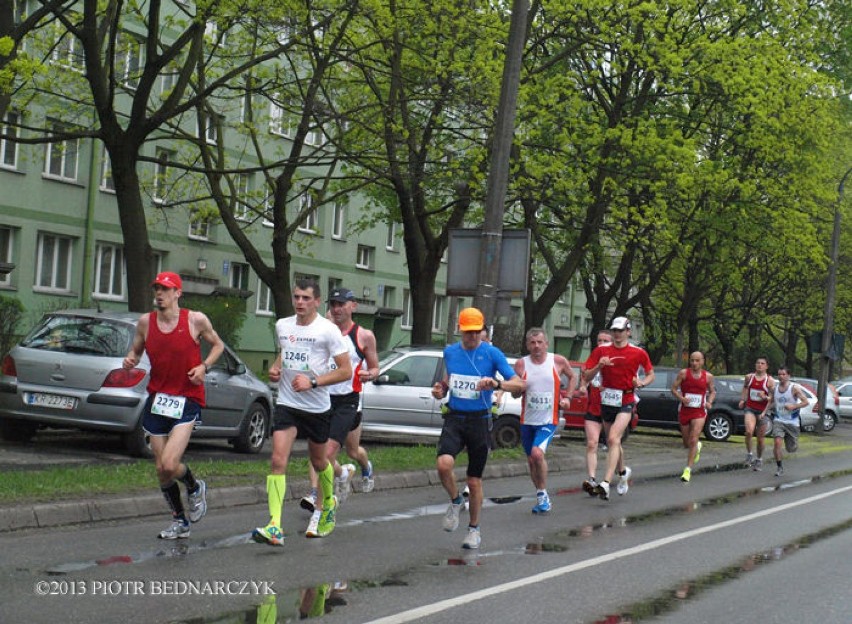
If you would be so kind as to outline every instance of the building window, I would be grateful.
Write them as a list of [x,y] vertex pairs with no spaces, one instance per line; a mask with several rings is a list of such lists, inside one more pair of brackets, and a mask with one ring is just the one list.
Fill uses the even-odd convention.
[[247,174],[238,174],[235,181],[235,188],[237,195],[234,199],[234,219],[241,221],[249,221],[249,209],[248,202],[250,191],[250,176]]
[[163,70],[161,74],[161,87],[160,92],[164,97],[168,97],[176,86],[179,75],[179,70],[172,64],[168,64]]
[[168,163],[172,161],[174,157],[173,153],[159,147],[155,152],[155,157],[157,161],[154,167],[152,198],[154,202],[160,204],[165,203],[170,182],[170,170]]
[[396,234],[397,230],[397,226],[396,222],[390,222],[387,229],[386,248],[389,251],[397,251],[396,243],[397,239]]
[[436,295],[434,299],[432,325],[432,330],[438,332],[443,331],[444,323],[447,312],[446,304],[447,300],[446,296]]
[[278,94],[273,94],[270,106],[270,132],[279,136],[290,138],[294,134],[295,126],[292,114],[286,109],[284,105],[278,102]]
[[400,323],[402,329],[411,329],[413,325],[412,305],[411,294],[408,289],[403,289],[403,312]]
[[[13,259],[13,232],[11,228],[4,227],[0,227],[0,262],[12,263]],[[7,273],[4,275],[0,274],[0,286],[11,286],[11,275]]]
[[18,145],[15,139],[17,136],[17,125],[20,120],[20,115],[16,112],[12,111],[8,111],[4,118],[2,128],[2,134],[4,137],[8,136],[11,138],[4,138],[0,139],[0,166],[6,168],[17,169]]
[[189,238],[197,240],[209,240],[211,223],[209,216],[201,215],[197,213],[192,213],[190,217],[188,236]]
[[310,191],[305,191],[299,198],[299,214],[304,214],[305,216],[298,229],[303,232],[315,234],[318,230],[318,212],[314,205],[314,197]]
[[156,275],[162,272],[163,260],[164,254],[155,251],[152,255],[152,260],[150,270],[150,275]]
[[123,72],[122,80],[125,86],[129,89],[135,90],[138,86],[145,63],[145,49],[143,43],[138,39],[128,33],[120,33],[118,39],[117,45],[118,51],[117,58],[116,69]]
[[68,292],[70,288],[72,242],[71,238],[44,233],[38,234],[35,289]]
[[[76,181],[77,178],[79,139],[68,139],[45,144],[45,162],[44,175],[66,181]],[[58,122],[51,122],[52,129],[57,135],[71,130],[69,125]]]
[[322,125],[320,125],[311,129],[310,129],[305,137],[305,143],[309,145],[316,146],[320,146],[324,144],[325,140],[325,136],[324,131]]
[[332,237],[336,239],[343,239],[345,232],[345,204],[342,202],[334,202],[333,211]]
[[111,161],[108,152],[104,146],[102,156],[100,190],[104,191],[113,192],[115,191],[114,181],[113,179],[111,167]]
[[328,278],[327,293],[331,293],[335,289],[339,288],[343,288],[342,279],[333,277]]
[[249,264],[235,262],[231,263],[230,286],[232,288],[243,290],[248,290],[250,269]]
[[124,297],[124,279],[125,267],[122,247],[108,243],[97,243],[95,253],[94,296],[99,296],[119,299]]
[[216,145],[218,137],[218,126],[223,123],[223,118],[219,115],[207,113],[202,120],[205,125],[203,132],[201,128],[197,126],[197,135],[200,139],[203,135],[206,142],[211,145]]
[[[57,22],[57,38],[58,40],[53,49],[52,60],[59,65],[78,72],[82,73],[85,67],[81,42],[73,35],[69,32],[65,31],[61,23]],[[79,23],[81,17],[77,14],[69,11],[66,15],[71,22]]]
[[385,285],[383,290],[382,299],[382,303],[383,307],[390,308],[394,308],[396,303],[396,289],[397,288]]
[[356,268],[372,270],[374,265],[374,248],[369,246],[362,245],[358,245],[356,260]]
[[272,316],[274,312],[274,302],[272,296],[271,290],[262,280],[258,279],[257,295],[256,314],[263,316]]

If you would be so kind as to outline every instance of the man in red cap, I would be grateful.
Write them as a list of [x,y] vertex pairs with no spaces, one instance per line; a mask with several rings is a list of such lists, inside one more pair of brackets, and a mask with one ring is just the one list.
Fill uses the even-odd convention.
[[[468,533],[463,543],[463,548],[476,549],[480,547],[479,515],[483,501],[482,476],[489,452],[491,439],[491,408],[493,390],[504,389],[518,396],[525,390],[525,384],[510,366],[501,350],[491,344],[482,342],[481,333],[484,326],[484,315],[477,308],[465,308],[459,314],[459,328],[462,334],[461,342],[445,347],[443,354],[446,372],[444,378],[433,387],[432,396],[439,400],[449,397],[437,451],[437,468],[443,486],[451,498],[443,523],[446,532],[458,529],[460,512],[465,503],[457,485],[454,472],[456,456],[466,447],[468,452],[467,483],[469,490],[469,522]],[[498,372],[503,381],[496,377]]]
[[[147,352],[151,367],[147,390],[149,395],[143,411],[143,428],[149,436],[161,489],[172,513],[173,523],[158,534],[161,539],[187,538],[190,534],[190,522],[198,522],[206,513],[206,485],[203,480],[195,479],[190,469],[181,461],[196,422],[200,422],[201,410],[205,404],[204,376],[224,351],[224,345],[205,313],[179,308],[182,285],[180,276],[170,271],[158,274],[152,285],[155,297],[155,310],[140,317],[131,347],[123,362],[124,369],[132,369],[137,365],[143,352]],[[186,486],[189,505],[188,513],[184,511],[178,480]],[[200,339],[207,341],[212,347],[206,359],[201,358]]]

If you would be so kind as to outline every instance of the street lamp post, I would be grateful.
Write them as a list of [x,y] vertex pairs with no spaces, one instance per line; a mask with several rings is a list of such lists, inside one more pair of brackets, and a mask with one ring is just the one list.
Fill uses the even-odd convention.
[[831,353],[834,330],[834,312],[835,304],[841,218],[841,205],[843,201],[845,183],[852,170],[851,166],[843,175],[838,187],[838,196],[834,211],[833,227],[829,263],[829,269],[824,316],[824,326],[821,347],[821,366],[817,390],[820,409],[820,417],[816,433],[820,436],[824,431],[822,425],[824,420],[828,395],[828,376],[831,359],[835,354]]

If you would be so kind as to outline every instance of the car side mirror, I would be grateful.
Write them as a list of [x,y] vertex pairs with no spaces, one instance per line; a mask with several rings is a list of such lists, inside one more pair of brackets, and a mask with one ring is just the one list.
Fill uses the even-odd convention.
[[236,365],[236,366],[233,374],[238,375],[242,375],[246,373],[246,366],[242,363],[240,363]]
[[390,380],[389,376],[386,374],[381,374],[383,375],[379,375],[376,379],[374,379],[372,383],[376,385],[380,385],[387,384],[391,383]]

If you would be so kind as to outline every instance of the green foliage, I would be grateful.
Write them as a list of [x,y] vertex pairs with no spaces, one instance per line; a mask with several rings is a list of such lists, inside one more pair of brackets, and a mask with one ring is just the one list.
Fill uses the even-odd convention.
[[24,315],[24,307],[18,299],[0,295],[0,358],[7,353],[17,341],[19,335],[17,331],[20,322]]
[[240,297],[222,296],[209,296],[205,297],[186,295],[182,297],[181,306],[203,312],[210,320],[213,327],[223,341],[235,349],[239,348],[240,334],[247,315],[245,311],[246,301]]

